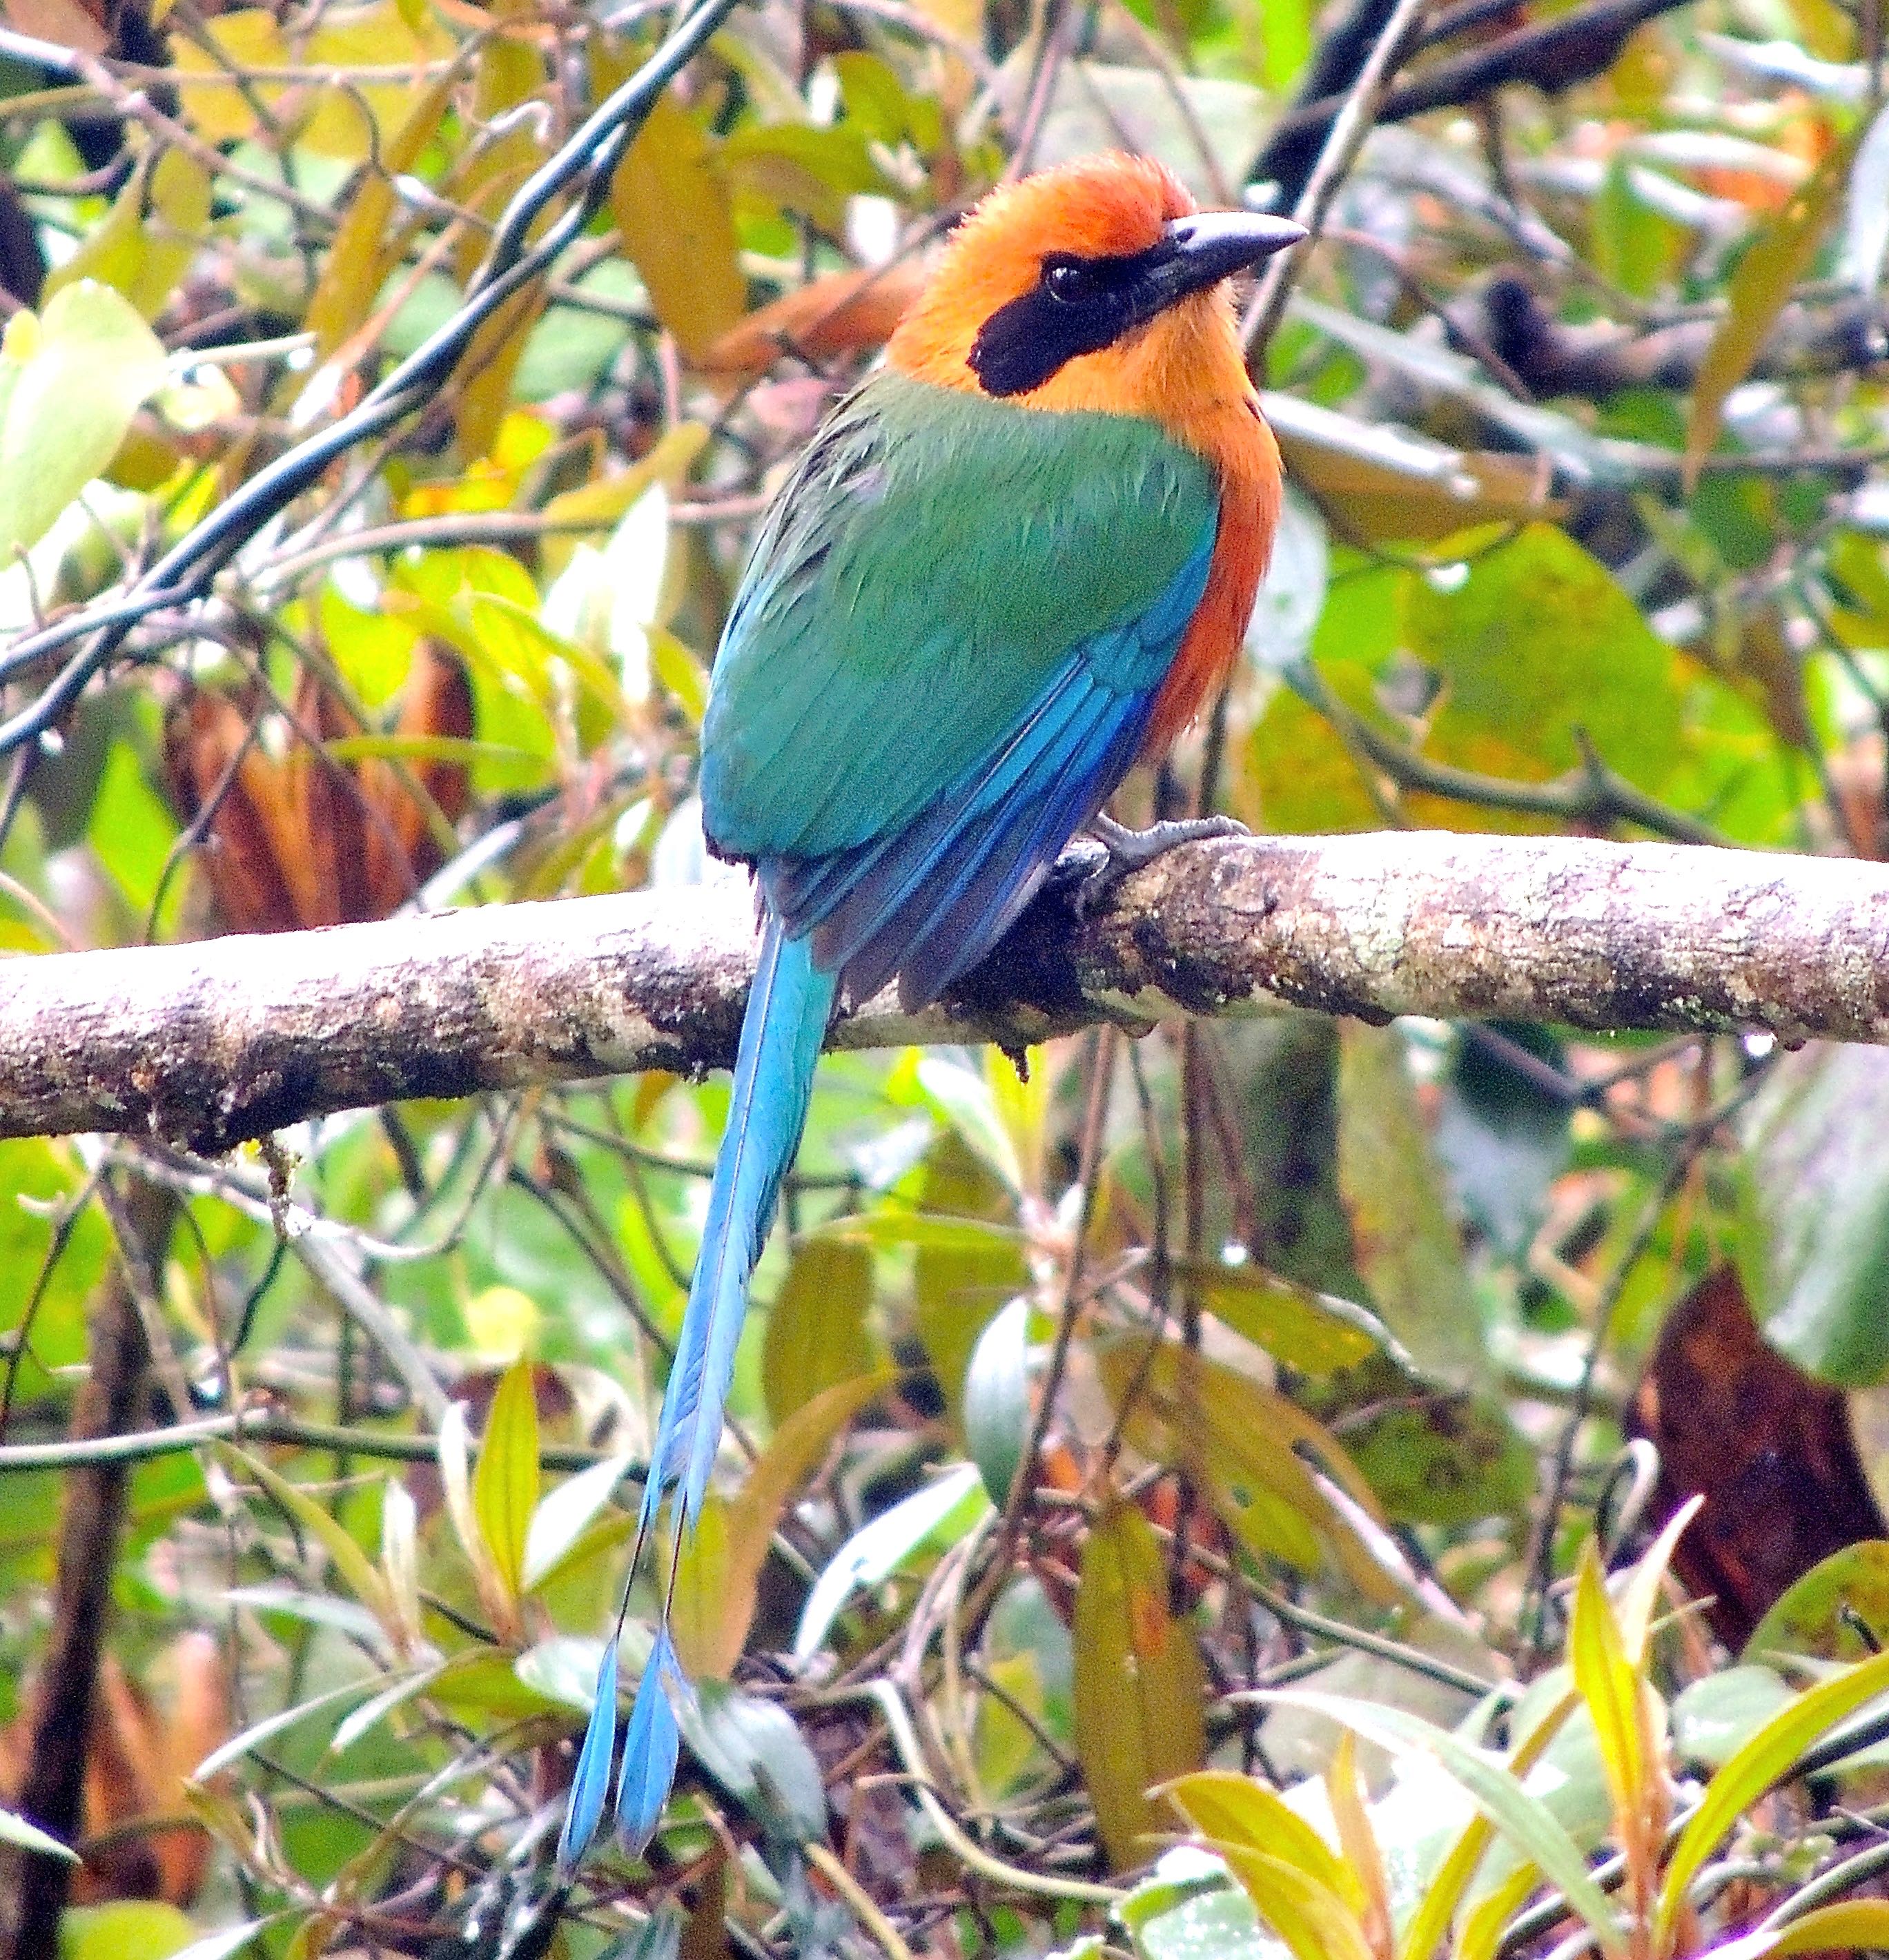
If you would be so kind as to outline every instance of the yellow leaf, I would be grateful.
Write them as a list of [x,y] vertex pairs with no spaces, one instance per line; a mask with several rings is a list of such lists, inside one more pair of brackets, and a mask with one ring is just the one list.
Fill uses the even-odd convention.
[[369,317],[390,269],[399,255],[402,238],[390,231],[397,208],[391,178],[412,169],[425,145],[435,132],[450,98],[449,86],[443,81],[425,92],[382,149],[380,169],[368,167],[338,229],[304,317],[304,326],[316,335],[316,361],[326,361]]
[[170,40],[171,62],[179,77],[178,91],[183,119],[199,136],[211,143],[240,140],[253,135],[259,126],[251,97],[272,108],[283,94],[280,84],[254,84],[250,91],[235,85],[232,77],[246,69],[288,66],[290,50],[274,14],[264,8],[243,8],[218,15],[202,23],[202,32],[216,52],[204,48],[192,37],[178,33]]
[[1583,1546],[1569,1640],[1569,1657],[1576,1684],[1592,1719],[1604,1771],[1615,1812],[1615,1828],[1635,1878],[1650,1886],[1652,1859],[1657,1833],[1664,1828],[1667,1811],[1650,1710],[1652,1691],[1628,1653],[1593,1542]]
[[1684,457],[1687,487],[1696,483],[1700,465],[1717,442],[1726,399],[1750,374],[1773,326],[1800,279],[1811,268],[1827,229],[1842,204],[1859,131],[1837,147],[1741,256],[1726,289],[1726,309],[1698,371],[1689,412]]
[[473,1507],[480,1530],[508,1601],[515,1602],[521,1592],[526,1538],[539,1491],[539,1430],[532,1363],[522,1356],[502,1376],[491,1407],[472,1481]]
[[1297,1867],[1276,1857],[1243,1846],[1216,1845],[1262,1917],[1278,1933],[1297,1960],[1372,1960],[1361,1924],[1341,1901]]
[[1315,1828],[1268,1787],[1255,1778],[1223,1771],[1207,1770],[1175,1779],[1163,1789],[1196,1831],[1221,1847],[1242,1847],[1261,1851],[1291,1865],[1354,1908],[1362,1906],[1365,1895],[1358,1878]]
[[1074,1615],[1073,1695],[1076,1747],[1104,1844],[1115,1869],[1124,1869],[1145,1860],[1164,1827],[1161,1811],[1150,1794],[1153,1787],[1200,1766],[1205,1755],[1204,1687],[1201,1660],[1190,1631],[1169,1615],[1166,1577],[1158,1545],[1149,1523],[1134,1507],[1117,1500],[1100,1512],[1083,1551]]
[[738,244],[726,186],[716,163],[711,139],[695,117],[670,95],[662,96],[619,167],[612,186],[611,207],[628,255],[635,263],[658,317],[690,361],[706,355],[717,339],[743,317],[747,286],[738,261]]
[[881,1371],[836,1385],[814,1396],[780,1425],[738,1495],[727,1507],[727,1560],[712,1636],[697,1655],[699,1672],[718,1677],[729,1674],[743,1648],[756,1607],[759,1579],[781,1513],[793,1492],[819,1463],[835,1437],[859,1410],[886,1390],[892,1378]]
[[104,219],[46,282],[44,296],[90,277],[115,288],[148,321],[161,313],[196,253],[199,237],[209,221],[212,196],[209,175],[196,160],[177,150],[167,150],[133,173]]
[[693,1678],[724,1675],[727,1668],[721,1662],[720,1636],[723,1605],[730,1589],[729,1507],[718,1493],[710,1492],[705,1497],[692,1528],[684,1535],[676,1555],[669,1619],[672,1633],[685,1669]]
[[1768,1951],[1773,1957],[1823,1951],[1889,1948],[1889,1901],[1876,1899],[1854,1899],[1841,1901],[1812,1911],[1786,1929]]
[[873,1253],[863,1245],[816,1237],[799,1246],[768,1316],[763,1348],[762,1384],[770,1418],[778,1425],[825,1389],[870,1372],[874,1362],[873,1344],[865,1322],[872,1300]]

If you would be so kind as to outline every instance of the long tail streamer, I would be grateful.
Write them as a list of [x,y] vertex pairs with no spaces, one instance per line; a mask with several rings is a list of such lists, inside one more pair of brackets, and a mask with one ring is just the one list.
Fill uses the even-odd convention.
[[[672,1529],[676,1553],[699,1515],[720,1438],[750,1279],[772,1220],[781,1181],[800,1142],[817,1061],[836,994],[835,976],[816,968],[806,938],[788,938],[770,914],[739,1043],[729,1119],[717,1160],[704,1236],[656,1432],[625,1593],[599,1670],[596,1700],[579,1754],[558,1856],[561,1869],[573,1871],[590,1845],[602,1818],[617,1732],[618,1650],[632,1584],[666,1494],[673,1488]],[[654,1646],[640,1681],[625,1741],[616,1796],[617,1836],[632,1855],[646,1847],[658,1824],[676,1772],[679,1740],[677,1705],[690,1691],[668,1628],[677,1567],[673,1554]]]

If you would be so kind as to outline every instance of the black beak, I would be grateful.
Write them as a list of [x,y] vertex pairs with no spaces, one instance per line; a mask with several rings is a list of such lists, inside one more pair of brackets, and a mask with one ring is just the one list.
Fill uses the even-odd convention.
[[1258,213],[1227,212],[1203,213],[1172,221],[1164,226],[1162,243],[1154,249],[1149,272],[1152,281],[1161,289],[1162,305],[1209,287],[1280,250],[1296,244],[1308,235],[1305,228],[1291,219]]

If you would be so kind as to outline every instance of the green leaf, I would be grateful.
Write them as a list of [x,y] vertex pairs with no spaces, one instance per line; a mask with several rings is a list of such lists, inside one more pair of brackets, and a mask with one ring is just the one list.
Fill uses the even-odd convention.
[[1013,1197],[954,1131],[938,1139],[927,1157],[921,1202],[926,1215],[937,1223],[978,1227],[967,1235],[919,1242],[913,1267],[917,1328],[950,1411],[960,1419],[965,1370],[978,1334],[1008,1300],[1026,1290],[1030,1284],[1022,1236],[1015,1230],[1016,1206]]
[[916,1078],[927,1099],[1013,1195],[1020,1195],[1025,1186],[1021,1158],[999,1109],[993,1083],[983,1071],[949,1053],[924,1055],[917,1064]]
[[533,1365],[522,1356],[501,1376],[488,1415],[472,1481],[473,1506],[481,1532],[508,1599],[517,1601],[523,1589],[527,1542],[539,1491],[539,1431]]
[[1429,1379],[1459,1388],[1480,1380],[1487,1372],[1488,1356],[1455,1224],[1447,1211],[1443,1179],[1420,1109],[1403,1038],[1396,1029],[1347,1023],[1343,1029],[1338,1087],[1338,1175],[1340,1189],[1352,1220],[1356,1261],[1380,1314],[1420,1373]]
[[768,1314],[762,1352],[762,1383],[770,1419],[778,1426],[828,1389],[873,1373],[879,1359],[867,1321],[873,1302],[873,1257],[869,1246],[819,1236],[797,1245],[785,1278]]
[[1684,450],[1688,485],[1696,481],[1700,463],[1717,442],[1726,399],[1747,378],[1799,280],[1809,272],[1849,181],[1856,138],[1840,143],[1744,253],[1726,289],[1725,313],[1700,366],[1690,406]]
[[[1847,1546],[1820,1561],[1773,1604],[1747,1641],[1742,1656],[1760,1662],[1780,1655],[1804,1655],[1850,1662],[1881,1649],[1889,1634],[1889,1541],[1871,1539]],[[1868,1645],[1857,1624],[1879,1636],[1875,1648]]]
[[1140,1881],[1112,1910],[1112,1915],[1128,1932],[1139,1960],[1282,1960],[1287,1949],[1263,1934],[1250,1898],[1243,1887],[1232,1881],[1224,1862],[1189,1844],[1163,1853],[1152,1876]]
[[1227,1265],[1216,1261],[1173,1261],[1169,1270],[1174,1280],[1197,1293],[1204,1306],[1222,1322],[1285,1364],[1303,1373],[1323,1376],[1356,1365],[1396,1343],[1382,1321],[1365,1308],[1254,1266]]
[[817,1578],[806,1599],[793,1645],[794,1658],[803,1664],[817,1651],[835,1618],[855,1589],[880,1584],[927,1545],[956,1543],[991,1513],[990,1502],[975,1464],[955,1465],[855,1532]]
[[594,1519],[605,1509],[634,1459],[627,1454],[609,1458],[564,1480],[542,1497],[533,1513],[526,1537],[520,1580],[523,1590],[536,1589],[556,1569]]
[[1805,1372],[1848,1388],[1868,1386],[1889,1372],[1889,1320],[1880,1307],[1889,1286],[1889,1157],[1862,1144],[1889,1127],[1889,1052],[1860,1045],[1817,1045],[1780,1058],[1751,1107],[1745,1125],[1746,1153],[1738,1179],[1740,1223],[1733,1247],[1746,1291],[1767,1340]]
[[789,1714],[775,1702],[739,1693],[723,1682],[701,1682],[694,1704],[679,1712],[683,1735],[698,1760],[722,1787],[778,1838],[792,1844],[825,1838],[828,1826],[825,1791],[819,1764]]
[[122,1900],[97,1905],[68,1908],[62,1917],[59,1930],[59,1960],[173,1960],[196,1943],[196,1927],[175,1905],[151,1900]]
[[[1457,766],[1523,780],[1542,781],[1582,765],[1583,736],[1607,765],[1646,788],[1656,788],[1670,768],[1681,724],[1673,650],[1655,635],[1638,606],[1604,565],[1562,530],[1535,522],[1509,542],[1476,558],[1458,583],[1418,578],[1402,587],[1408,650],[1440,676],[1445,692],[1430,721],[1426,753]],[[1417,811],[1447,810],[1461,828],[1462,807],[1417,798]]]
[[1678,1761],[1721,1769],[1744,1744],[1795,1698],[1795,1693],[1772,1668],[1751,1664],[1722,1669],[1692,1682],[1675,1698],[1668,1715],[1674,1752]]
[[1022,1462],[1029,1430],[1028,1363],[1030,1303],[1020,1297],[1007,1306],[983,1329],[966,1371],[964,1394],[964,1424],[968,1446],[994,1503],[1006,1504]]
[[110,465],[141,405],[164,380],[167,361],[162,346],[133,306],[112,288],[84,280],[54,294],[41,318],[17,313],[8,324],[0,350],[0,565],[11,565],[17,552],[36,542],[83,488]]
[[1134,1506],[1119,1500],[1109,1503],[1095,1519],[1082,1558],[1073,1624],[1075,1739],[1101,1835],[1113,1866],[1121,1870],[1145,1861],[1154,1838],[1167,1827],[1162,1809],[1150,1793],[1156,1786],[1200,1767],[1205,1758],[1204,1670],[1191,1630],[1169,1615],[1166,1570],[1153,1529]]
[[1811,1744],[1875,1697],[1889,1690],[1889,1653],[1873,1658],[1808,1691],[1769,1723],[1738,1750],[1713,1779],[1671,1853],[1662,1887],[1654,1926],[1654,1950],[1668,1950],[1689,1888],[1706,1860],[1746,1811],[1786,1774]]
[[221,1445],[223,1453],[263,1488],[292,1521],[313,1534],[327,1551],[338,1573],[355,1596],[391,1634],[398,1631],[399,1617],[383,1575],[343,1525],[307,1492],[281,1477],[262,1459],[232,1445]]
[[260,1919],[208,1934],[172,1954],[170,1960],[226,1960],[249,1946],[272,1922]]
[[1396,1755],[1419,1754],[1429,1757],[1467,1791],[1496,1828],[1558,1888],[1610,1954],[1623,1951],[1621,1933],[1612,1908],[1595,1882],[1578,1846],[1544,1805],[1528,1793],[1512,1771],[1500,1761],[1452,1734],[1402,1710],[1306,1691],[1278,1691],[1256,1698],[1269,1704],[1305,1708],[1327,1717]]
[[375,1692],[377,1683],[386,1684],[390,1677],[379,1672],[341,1685],[260,1719],[221,1745],[197,1765],[189,1780],[205,1784],[224,1769],[254,1748],[318,1713],[349,1701],[364,1698]]

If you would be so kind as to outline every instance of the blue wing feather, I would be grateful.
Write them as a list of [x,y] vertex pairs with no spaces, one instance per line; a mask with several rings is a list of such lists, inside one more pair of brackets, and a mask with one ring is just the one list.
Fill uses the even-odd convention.
[[1211,522],[1181,570],[1143,616],[1079,643],[996,753],[967,770],[918,818],[891,834],[845,851],[808,860],[764,859],[760,872],[771,910],[792,934],[811,934],[816,962],[841,975],[847,996],[857,1002],[870,998],[896,972],[907,1007],[926,1005],[992,947],[1019,914],[1067,842],[1108,797],[1137,755],[1153,702],[1207,584],[1218,528]]

